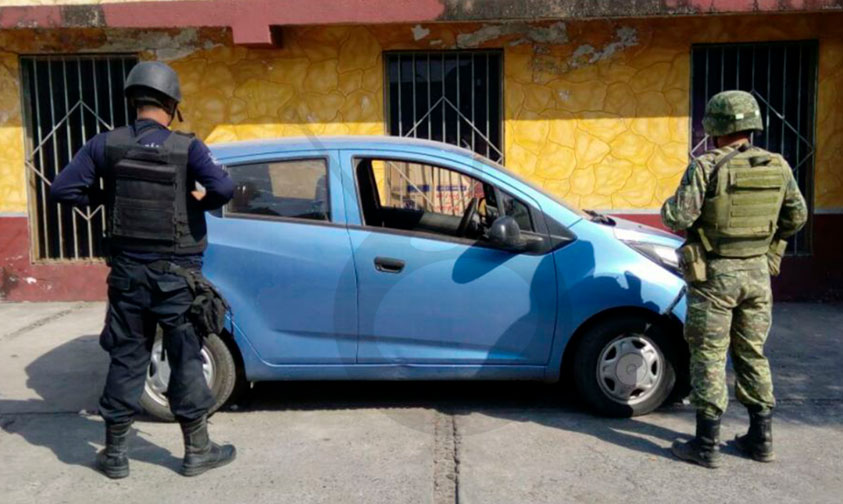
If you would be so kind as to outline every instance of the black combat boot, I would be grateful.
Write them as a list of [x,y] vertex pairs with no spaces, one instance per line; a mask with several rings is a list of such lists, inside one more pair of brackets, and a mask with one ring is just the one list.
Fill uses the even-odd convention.
[[710,417],[705,415],[701,412],[697,412],[696,421],[696,435],[692,440],[685,442],[675,441],[672,447],[672,451],[674,455],[683,460],[709,468],[717,468],[720,464],[720,454],[718,445],[719,441],[720,417]]
[[126,478],[129,474],[128,447],[128,441],[132,420],[120,423],[106,423],[106,447],[97,454],[97,464],[100,470],[108,477],[113,479]]
[[775,460],[775,456],[773,451],[772,430],[772,411],[765,412],[750,412],[750,425],[747,434],[740,436],[736,436],[735,441],[738,448],[746,455],[759,462],[771,462]]
[[182,474],[186,476],[195,476],[214,468],[222,466],[234,460],[236,453],[235,447],[231,445],[218,445],[209,440],[207,428],[207,417],[203,416],[193,421],[181,422],[181,428],[184,436],[185,452],[182,469]]

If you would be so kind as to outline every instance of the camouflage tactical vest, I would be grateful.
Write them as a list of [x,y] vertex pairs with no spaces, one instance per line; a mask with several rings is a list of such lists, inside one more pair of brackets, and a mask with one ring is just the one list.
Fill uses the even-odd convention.
[[[762,255],[766,253],[774,235],[787,184],[789,168],[780,156],[756,147],[751,147],[734,155],[723,165],[712,173],[701,216],[695,225],[707,251],[721,256],[743,258]],[[720,150],[715,157],[715,163],[732,151]]]

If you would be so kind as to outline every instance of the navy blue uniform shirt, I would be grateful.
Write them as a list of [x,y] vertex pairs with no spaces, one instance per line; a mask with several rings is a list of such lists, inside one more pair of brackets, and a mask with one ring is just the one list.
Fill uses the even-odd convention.
[[[91,139],[78,151],[72,160],[55,178],[50,189],[50,197],[55,202],[72,204],[77,206],[96,205],[102,203],[97,196],[99,189],[99,179],[104,175],[106,168],[105,144],[108,132],[104,132]],[[232,198],[234,190],[234,183],[220,164],[214,159],[207,146],[201,141],[194,138],[189,147],[187,168],[188,188],[198,181],[207,191],[200,203],[205,210],[218,209]],[[171,133],[169,129],[154,120],[140,119],[132,126],[137,136],[153,129],[158,130],[144,137],[143,143],[159,146],[163,144]],[[139,261],[173,260],[181,264],[194,265],[201,265],[201,254],[190,256],[177,256],[143,252],[127,252],[123,254]]]

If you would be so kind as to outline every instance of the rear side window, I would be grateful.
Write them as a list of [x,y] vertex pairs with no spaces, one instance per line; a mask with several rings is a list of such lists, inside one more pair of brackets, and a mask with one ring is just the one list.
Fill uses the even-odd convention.
[[227,167],[235,184],[234,198],[225,206],[227,216],[244,217],[255,216],[306,219],[324,221],[330,221],[330,206],[328,194],[328,167],[325,159],[306,159],[237,165]]

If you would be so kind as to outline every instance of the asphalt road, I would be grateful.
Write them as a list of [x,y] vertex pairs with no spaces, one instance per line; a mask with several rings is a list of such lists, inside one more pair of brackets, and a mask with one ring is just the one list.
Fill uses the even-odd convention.
[[[686,405],[670,406],[648,416],[620,421],[591,416],[565,386],[530,383],[259,383],[234,410],[217,413],[211,420],[212,437],[238,446],[238,460],[226,467],[189,480],[177,474],[183,447],[176,425],[147,421],[137,421],[131,449],[131,478],[109,481],[92,467],[94,455],[103,444],[103,424],[94,412],[108,362],[96,339],[103,319],[103,304],[74,304],[0,304],[0,503],[174,502],[189,499],[196,502],[349,503],[447,503],[680,502],[835,502],[843,501],[843,368],[843,304],[781,304],[776,307],[774,331],[768,345],[779,403],[774,430],[778,462],[763,465],[740,457],[731,445],[725,445],[724,468],[709,470],[674,461],[669,452],[670,442],[693,432],[693,410]],[[723,423],[725,441],[746,429],[745,411],[733,401]]]

